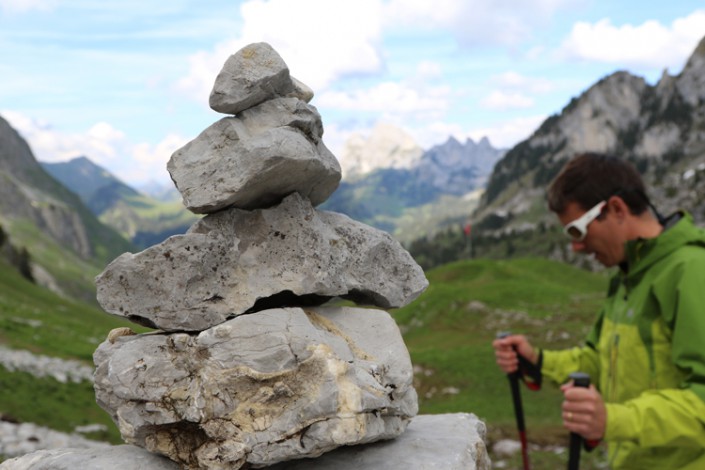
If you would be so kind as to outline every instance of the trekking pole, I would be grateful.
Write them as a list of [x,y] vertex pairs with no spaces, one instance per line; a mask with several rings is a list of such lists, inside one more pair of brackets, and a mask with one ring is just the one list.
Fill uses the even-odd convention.
[[[523,409],[519,385],[519,380],[521,373],[519,370],[507,374],[510,385],[518,431],[522,449],[523,470],[530,470],[530,466],[528,452],[528,446],[526,436],[524,417]],[[505,332],[497,333],[497,338],[501,339],[511,335],[511,332]],[[513,348],[517,355],[519,358],[519,353]]]
[[[583,443],[583,437],[576,433],[572,432],[570,434],[570,446],[568,466],[568,470],[579,470],[579,465],[581,448]],[[577,372],[569,375],[569,377],[574,381],[574,386],[588,388],[590,384],[590,377],[587,373]]]

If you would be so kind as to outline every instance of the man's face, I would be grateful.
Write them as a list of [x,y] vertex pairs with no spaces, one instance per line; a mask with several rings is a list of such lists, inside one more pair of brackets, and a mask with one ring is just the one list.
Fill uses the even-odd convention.
[[[624,260],[624,237],[617,221],[611,212],[609,203],[603,207],[601,215],[588,224],[585,238],[580,241],[572,239],[571,244],[573,250],[588,255],[593,255],[602,264],[607,267],[615,266]],[[565,226],[582,216],[587,211],[575,202],[570,202],[562,213],[557,215],[562,225]]]

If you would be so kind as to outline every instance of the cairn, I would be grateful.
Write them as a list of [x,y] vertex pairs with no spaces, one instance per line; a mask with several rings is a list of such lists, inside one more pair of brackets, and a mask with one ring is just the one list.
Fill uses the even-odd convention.
[[[96,279],[99,303],[106,311],[158,330],[144,334],[116,330],[95,350],[95,390],[98,403],[111,414],[126,442],[172,459],[184,468],[218,469],[259,468],[294,459],[319,456],[338,447],[390,439],[402,434],[418,409],[411,362],[398,328],[386,309],[401,307],[412,301],[429,285],[422,270],[392,236],[339,214],[315,209],[337,189],[341,175],[338,161],[322,142],[323,128],[318,110],[309,104],[314,92],[290,76],[286,63],[267,43],[249,44],[228,59],[216,79],[210,99],[211,108],[226,115],[172,155],[167,168],[189,211],[206,215],[187,231],[139,253],[118,256]],[[330,306],[332,298],[349,300],[360,306]]]

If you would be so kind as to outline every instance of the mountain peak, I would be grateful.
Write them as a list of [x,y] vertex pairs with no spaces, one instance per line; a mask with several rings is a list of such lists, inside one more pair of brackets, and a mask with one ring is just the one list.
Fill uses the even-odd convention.
[[[454,137],[456,136],[451,135],[443,145],[451,146],[462,146],[462,145],[459,140]],[[468,137],[468,141],[472,142],[473,141],[469,138]]]
[[693,106],[698,106],[701,100],[705,99],[705,36],[700,42],[691,55],[678,78],[678,89],[685,102]]
[[339,160],[345,177],[360,176],[381,168],[411,168],[421,157],[424,151],[405,130],[388,123],[378,123],[372,130],[370,135],[366,138],[360,134],[355,134],[348,139],[341,153]]

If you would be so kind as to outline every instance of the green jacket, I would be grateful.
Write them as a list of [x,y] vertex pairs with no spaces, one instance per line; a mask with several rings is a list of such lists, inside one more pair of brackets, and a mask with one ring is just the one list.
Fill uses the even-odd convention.
[[543,376],[558,384],[567,381],[568,374],[577,371],[587,372],[605,400],[607,412],[606,434],[610,462],[613,469],[666,470],[705,469],[705,231],[694,226],[690,215],[684,213],[682,218],[656,238],[631,241],[626,244],[627,265],[613,277],[606,301],[584,347],[560,351],[543,351]]

